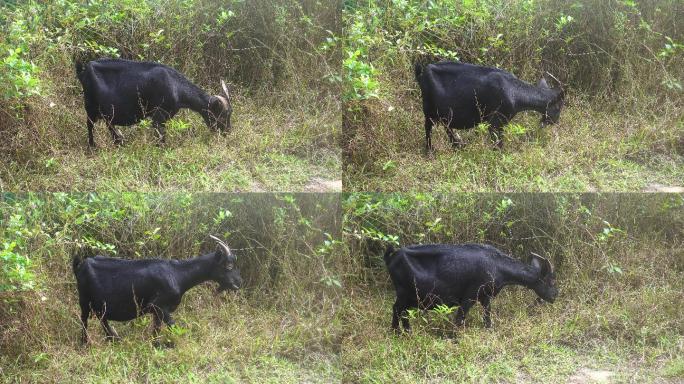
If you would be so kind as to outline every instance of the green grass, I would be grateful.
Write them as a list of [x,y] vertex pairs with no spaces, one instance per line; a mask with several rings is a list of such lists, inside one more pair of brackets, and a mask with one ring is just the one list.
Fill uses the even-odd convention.
[[596,293],[599,284],[592,284],[583,294],[572,281],[564,281],[565,290],[554,304],[533,307],[534,293],[521,288],[508,288],[493,303],[494,327],[485,329],[480,318],[482,311],[480,306],[473,307],[463,328],[454,329],[450,324],[439,323],[433,319],[423,323],[420,319],[412,320],[413,330],[411,334],[395,335],[390,331],[391,306],[394,298],[392,288],[362,290],[348,301],[349,317],[342,349],[342,362],[350,382],[377,383],[391,381],[400,383],[435,382],[526,382],[544,383],[577,382],[592,371],[609,371],[611,382],[675,382],[683,376],[681,360],[683,336],[677,318],[681,318],[681,281],[667,283],[657,288],[646,286],[629,289],[615,289],[623,283],[606,284],[603,292],[611,292],[602,297]]
[[335,101],[328,99],[316,104],[286,105],[269,100],[244,97],[237,100],[234,105],[232,131],[222,136],[209,130],[198,115],[190,111],[183,112],[168,124],[166,146],[156,146],[154,130],[146,124],[120,128],[126,141],[123,147],[115,148],[105,125],[101,122],[95,127],[97,150],[88,149],[85,115],[77,99],[70,99],[62,104],[39,112],[41,119],[25,124],[13,138],[15,152],[0,172],[0,188],[10,190],[84,191],[97,190],[172,191],[287,191],[322,190],[316,180],[341,180],[340,151],[335,143],[335,138],[338,134],[339,108]]
[[[0,272],[0,382],[228,382],[340,382],[338,305],[341,289],[321,279],[341,279],[333,266],[341,263],[339,223],[341,218],[338,194],[270,194],[264,193],[206,194],[128,193],[51,194],[5,195],[0,208]],[[164,331],[163,336],[177,344],[174,349],[156,349],[152,342],[151,315],[128,322],[110,322],[122,339],[109,344],[95,316],[89,322],[90,346],[81,346],[78,295],[70,260],[78,250],[74,244],[91,244],[93,253],[133,259],[158,257],[180,259],[213,252],[216,246],[208,234],[214,234],[226,240],[237,258],[243,285],[237,292],[216,293],[216,282],[207,282],[186,292],[173,316],[177,327]],[[13,243],[12,252],[30,259],[30,263],[12,263],[2,243]],[[24,267],[31,272],[22,278],[11,272]]]
[[[95,318],[91,319],[89,328],[92,341],[89,346],[81,346],[79,340],[78,307],[75,293],[58,299],[49,294],[49,299],[61,302],[58,306],[50,305],[45,314],[38,313],[25,324],[10,323],[10,332],[16,332],[16,327],[30,326],[41,321],[49,322],[50,332],[42,335],[24,335],[35,344],[33,351],[11,358],[3,354],[0,358],[0,381],[7,382],[100,382],[105,379],[110,382],[309,382],[338,382],[341,374],[338,352],[334,345],[332,313],[326,303],[317,308],[291,309],[266,306],[255,306],[252,300],[244,298],[242,293],[214,296],[213,291],[204,289],[188,292],[174,317],[185,333],[176,335],[166,330],[163,336],[175,342],[175,348],[155,348],[151,342],[150,316],[127,323],[112,323],[123,339],[112,343],[104,341],[104,334]],[[38,324],[43,330],[47,326]]]
[[[682,196],[677,194],[612,193],[568,194],[451,194],[398,193],[394,194],[350,194],[344,205],[347,222],[344,227],[350,261],[347,274],[351,287],[340,309],[342,325],[342,363],[350,383],[450,383],[454,382],[503,383],[589,383],[600,376],[610,376],[607,382],[652,383],[681,382],[684,347],[684,263],[682,243]],[[465,327],[456,327],[443,311],[430,311],[408,315],[413,329],[410,334],[396,335],[391,331],[391,315],[395,294],[383,258],[384,248],[394,238],[399,245],[441,243],[454,244],[473,242],[492,244],[513,257],[528,262],[530,252],[545,254],[553,264],[559,294],[553,304],[535,305],[536,293],[520,286],[507,286],[492,302],[492,329],[483,328],[483,309],[478,303],[469,311]]]
[[425,140],[419,100],[415,99],[410,109],[397,108],[390,111],[372,108],[363,118],[363,128],[358,128],[353,135],[344,167],[345,187],[355,191],[404,191],[415,190],[445,192],[475,191],[639,191],[657,185],[681,187],[684,176],[684,156],[680,144],[684,130],[680,112],[671,104],[661,116],[634,112],[623,116],[621,111],[607,112],[597,109],[588,102],[571,99],[562,114],[560,124],[540,128],[538,114],[526,113],[516,117],[506,129],[503,151],[492,149],[486,127],[458,132],[467,145],[461,149],[451,149],[442,125],[433,130],[434,155],[427,156],[424,150]]

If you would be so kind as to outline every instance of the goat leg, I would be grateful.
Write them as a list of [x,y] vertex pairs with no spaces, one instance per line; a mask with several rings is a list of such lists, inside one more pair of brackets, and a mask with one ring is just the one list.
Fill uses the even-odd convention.
[[468,312],[473,305],[473,301],[466,299],[461,302],[458,309],[456,313],[455,321],[456,325],[460,327],[464,326],[465,322],[465,318]]
[[165,144],[165,123],[156,121],[152,123],[154,124],[153,125],[158,137],[158,142],[157,144],[161,146]]
[[82,331],[81,340],[81,344],[87,344],[89,340],[87,331],[89,314],[90,314],[90,310],[91,309],[87,308],[86,309],[82,308],[80,321],[81,320]]
[[453,149],[458,149],[463,148],[464,144],[462,140],[458,134],[454,132],[454,129],[447,126],[446,129],[449,141]]
[[392,324],[392,329],[393,329],[395,333],[400,333],[399,322],[400,314],[402,313],[403,309],[400,305],[398,301],[393,305]]
[[162,341],[160,336],[162,323],[165,323],[168,327],[172,326],[176,323],[172,318],[169,312],[156,306],[153,312],[154,326],[153,330],[154,334],[154,346],[157,347],[170,348],[174,347],[174,342],[166,340]]
[[426,146],[426,154],[430,154],[433,150],[431,139],[431,134],[433,125],[433,121],[429,118],[425,117],[425,124]]
[[121,133],[113,124],[109,123],[108,124],[108,128],[113,137],[114,143],[117,146],[121,146],[123,143],[123,137]]
[[490,132],[490,136],[495,148],[499,150],[503,148],[503,129],[500,127],[496,127],[492,126],[489,131]]
[[491,301],[489,297],[488,297],[481,299],[481,303],[484,309],[483,319],[484,325],[487,329],[492,327],[491,316]]
[[92,148],[96,147],[94,139],[94,134],[93,132],[94,128],[94,124],[93,120],[89,117],[87,119],[88,138],[89,142],[89,146]]
[[116,331],[112,328],[108,322],[108,320],[104,318],[101,318],[101,323],[106,334],[106,339],[109,341],[117,340],[121,338],[120,337]]

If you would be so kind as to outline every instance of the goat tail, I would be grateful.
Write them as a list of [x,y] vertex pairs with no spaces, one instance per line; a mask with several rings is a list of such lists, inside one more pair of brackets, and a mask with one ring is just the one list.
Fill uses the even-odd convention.
[[391,260],[391,257],[395,250],[392,244],[388,244],[383,257],[386,264],[388,267]]
[[77,59],[76,61],[75,59],[75,70],[77,78],[82,79],[85,69],[85,64],[81,61]]
[[72,254],[72,269],[75,274],[83,261],[87,258],[93,256],[93,249],[84,245],[80,245]]
[[74,275],[76,275],[78,267],[81,264],[82,260],[81,255],[77,253],[78,254],[73,255],[72,260],[72,268]]
[[418,62],[414,64],[414,73],[416,81],[420,82],[419,81],[421,80],[419,80],[421,76],[423,71],[423,65]]

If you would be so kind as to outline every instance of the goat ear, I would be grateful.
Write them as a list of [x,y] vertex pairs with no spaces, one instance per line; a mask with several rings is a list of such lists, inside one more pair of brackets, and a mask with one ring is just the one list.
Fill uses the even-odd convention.
[[216,263],[218,264],[222,264],[226,259],[226,254],[225,256],[224,251],[220,245],[219,246],[218,245],[214,254],[214,258]]
[[552,272],[552,266],[549,260],[535,253],[531,253],[533,257],[531,263],[534,268],[540,271],[541,276],[546,276]]
[[539,80],[538,85],[538,87],[546,88],[550,88],[545,78],[543,77]]

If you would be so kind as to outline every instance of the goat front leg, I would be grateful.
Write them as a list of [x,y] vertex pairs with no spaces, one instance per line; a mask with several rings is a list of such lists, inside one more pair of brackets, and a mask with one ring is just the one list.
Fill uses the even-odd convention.
[[162,323],[166,324],[169,327],[173,326],[175,322],[171,316],[170,312],[163,309],[157,307],[153,312],[154,326],[153,330],[154,334],[154,345],[157,347],[164,347],[169,348],[174,347],[174,343],[171,341],[162,341],[160,337]]
[[489,121],[490,126],[489,129],[490,137],[493,143],[495,148],[500,150],[503,149],[503,141],[504,133],[503,128],[507,123],[506,119],[495,117]]
[[112,328],[108,322],[108,320],[102,317],[101,322],[101,323],[106,334],[106,339],[109,341],[119,340],[121,338],[120,337],[116,331]]
[[474,302],[466,299],[461,302],[455,316],[455,324],[460,327],[464,326],[465,324],[465,318],[468,312],[472,306],[473,306]]
[[491,298],[489,297],[485,297],[480,300],[481,303],[484,309],[483,319],[484,325],[487,328],[491,328],[492,324],[491,319]]
[[123,143],[123,137],[120,131],[112,124],[108,122],[107,124],[110,132],[113,138],[115,146],[121,146]]
[[453,149],[458,149],[463,148],[464,144],[461,138],[458,134],[454,132],[454,129],[447,126],[446,125],[446,130],[449,141]]
[[153,126],[157,135],[158,139],[157,145],[161,146],[165,144],[165,122],[153,121]]

